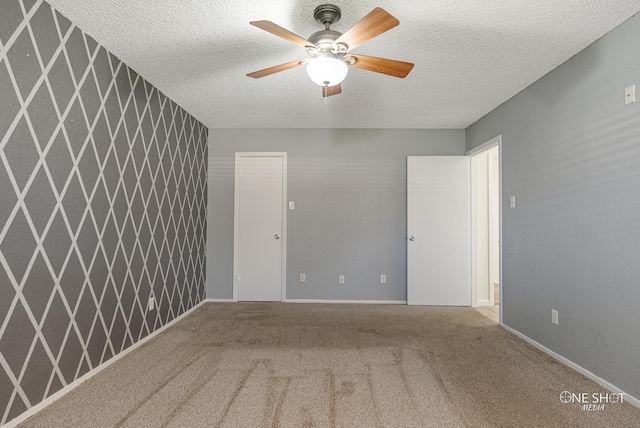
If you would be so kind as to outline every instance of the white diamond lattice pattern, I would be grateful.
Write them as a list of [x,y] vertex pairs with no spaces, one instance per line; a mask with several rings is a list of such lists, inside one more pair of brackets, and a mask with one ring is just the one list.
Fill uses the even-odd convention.
[[[206,243],[206,220],[207,130],[204,126],[42,0],[2,0],[0,10],[0,425],[11,420],[196,305],[204,298]],[[149,298],[153,296],[158,308],[148,311]]]

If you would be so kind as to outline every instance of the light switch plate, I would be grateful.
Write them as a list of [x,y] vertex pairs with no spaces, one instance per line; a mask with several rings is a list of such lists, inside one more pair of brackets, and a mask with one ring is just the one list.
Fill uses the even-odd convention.
[[515,208],[516,206],[516,198],[515,196],[511,196],[510,199],[510,208]]
[[635,103],[635,84],[625,88],[625,105],[628,105],[632,103]]
[[289,201],[289,210],[294,210],[295,208],[295,201]]

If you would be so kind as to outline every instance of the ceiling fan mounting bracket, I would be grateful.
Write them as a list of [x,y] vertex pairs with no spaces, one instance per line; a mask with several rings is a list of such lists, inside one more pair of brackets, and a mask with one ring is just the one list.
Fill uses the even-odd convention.
[[347,44],[342,42],[338,42],[340,43],[334,43],[332,50],[335,53],[341,53],[343,54],[350,50]]
[[357,58],[353,56],[347,56],[342,59],[349,65],[353,65],[357,63]]
[[331,4],[322,4],[315,8],[314,13],[314,19],[321,24],[325,26],[328,30],[331,25],[339,21],[341,16],[341,11],[339,7]]

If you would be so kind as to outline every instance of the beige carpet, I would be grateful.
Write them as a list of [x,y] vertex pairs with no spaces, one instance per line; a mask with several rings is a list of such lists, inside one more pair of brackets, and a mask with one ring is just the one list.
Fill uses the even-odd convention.
[[193,314],[108,368],[21,425],[25,427],[279,427],[640,427],[640,410],[628,404],[609,404],[601,411],[583,411],[580,404],[562,404],[559,398],[561,392],[606,392],[603,388],[545,355],[470,308],[264,303],[208,303],[198,308]]

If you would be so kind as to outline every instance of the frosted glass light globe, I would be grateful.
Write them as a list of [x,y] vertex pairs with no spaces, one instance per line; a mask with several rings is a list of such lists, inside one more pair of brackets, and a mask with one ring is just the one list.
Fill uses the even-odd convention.
[[345,62],[329,54],[329,56],[320,56],[312,60],[307,66],[307,72],[310,79],[315,83],[321,86],[334,86],[342,82],[345,78],[348,72],[348,67]]

